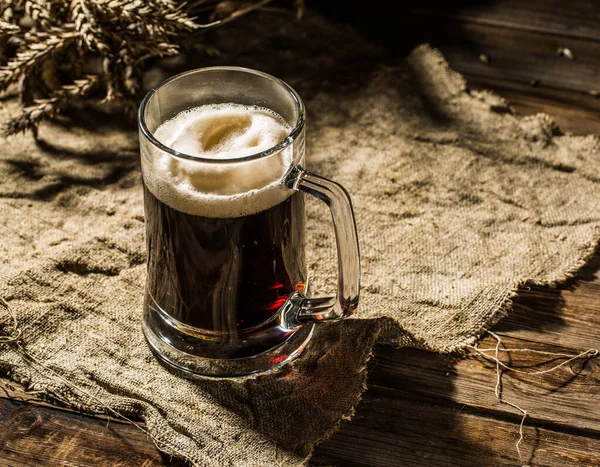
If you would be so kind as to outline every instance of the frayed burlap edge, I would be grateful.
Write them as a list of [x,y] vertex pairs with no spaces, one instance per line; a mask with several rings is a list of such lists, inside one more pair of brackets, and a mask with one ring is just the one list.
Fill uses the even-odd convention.
[[[23,365],[0,364],[0,372],[5,373],[11,380],[23,386],[26,392],[34,394],[42,400],[58,406],[57,408],[92,416],[102,415],[133,425],[150,438],[157,449],[169,456],[183,460],[196,467],[205,466],[203,459],[190,456],[189,452],[182,453],[181,447],[169,440],[170,435],[180,438],[188,438],[176,431],[170,425],[151,404],[141,400],[111,393],[101,388],[94,397],[84,389],[70,382],[67,375],[62,375],[55,370],[44,365],[26,351],[20,342],[18,326],[12,333],[17,336],[13,341],[9,335],[10,342],[0,342],[12,345],[12,351],[17,353],[24,363]],[[314,441],[300,446],[305,454],[298,465],[303,466],[308,463],[316,446],[329,438],[340,429],[341,424],[352,419],[367,388],[368,364],[373,354],[373,348],[378,339],[381,326],[374,325],[365,346],[365,350],[360,357],[362,363],[356,372],[360,380],[360,389],[354,396],[348,407],[340,417],[324,431],[323,435]],[[157,432],[165,436],[158,437],[137,422],[141,420],[147,426],[151,424],[163,425]],[[42,379],[51,383],[34,382],[34,373],[38,373]],[[373,324],[381,320],[368,320]],[[110,399],[110,404],[101,399]],[[274,444],[275,456],[278,447]],[[255,374],[244,378],[255,378]],[[294,366],[294,361],[287,365]],[[123,407],[130,407],[125,411]]]
[[[446,353],[450,353],[465,356],[469,353],[470,347],[477,343],[486,333],[488,329],[499,322],[513,310],[514,301],[520,289],[529,285],[555,287],[575,278],[579,270],[587,264],[596,251],[600,242],[600,228],[595,228],[591,239],[583,245],[581,254],[571,262],[569,266],[558,272],[549,280],[538,280],[534,278],[525,278],[516,282],[508,292],[499,307],[482,318],[470,337],[448,349],[439,350],[399,330],[396,323],[390,343],[398,347],[411,346]],[[87,414],[105,413],[110,416],[105,407],[87,396],[64,390],[59,384],[31,384],[32,374],[28,368],[15,365],[0,366],[0,370],[9,373],[9,377],[16,382],[24,385],[29,391],[42,392],[49,401],[59,403]],[[367,375],[368,361],[373,356],[373,344],[387,341],[392,326],[389,319],[380,318],[375,320],[381,323],[369,340],[368,350],[364,353],[362,366],[357,371],[361,379],[361,390],[357,393],[345,414],[325,431],[322,437],[306,446],[307,454],[302,461],[301,466],[308,462],[315,446],[338,431],[343,421],[349,420],[353,417],[367,387]],[[106,397],[119,398],[126,406],[128,402],[145,408],[140,413],[143,420],[147,422],[152,419],[150,405],[136,399],[119,396],[106,392]],[[167,442],[157,439],[149,433],[144,431],[161,451],[175,457],[182,458],[181,454]],[[184,458],[194,465],[202,465],[202,458],[194,459]],[[539,114],[534,117],[541,119],[549,119],[545,114]],[[430,48],[430,52],[436,53],[443,59],[440,52]],[[501,99],[492,92],[486,92],[491,96]],[[27,359],[26,354],[20,354],[21,358]],[[51,375],[53,369],[46,374]],[[49,376],[53,381],[56,377]],[[115,411],[114,416],[120,416]]]

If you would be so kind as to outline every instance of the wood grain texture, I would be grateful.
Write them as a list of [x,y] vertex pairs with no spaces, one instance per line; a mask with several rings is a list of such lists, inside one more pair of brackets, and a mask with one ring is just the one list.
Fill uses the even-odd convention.
[[514,304],[514,311],[496,326],[497,333],[528,341],[579,349],[600,348],[600,251],[588,263],[569,283],[557,288],[545,288],[535,287],[521,291]]
[[[466,76],[472,85],[507,91],[500,94],[512,101],[521,101],[527,113],[537,113],[545,108],[564,126],[569,119],[575,125],[581,125],[580,133],[598,133],[596,124],[600,110],[600,100],[589,91],[600,91],[600,42],[596,39],[600,34],[600,11],[593,1],[580,0],[568,2],[553,0],[535,0],[528,2],[509,0],[443,2],[439,0],[403,3],[399,15],[385,15],[386,2],[374,0],[370,8],[365,8],[363,2],[351,1],[344,11],[342,22],[351,24],[370,40],[386,48],[391,56],[401,57],[422,42],[427,42],[440,49],[453,68]],[[334,2],[324,2],[324,8],[333,18],[337,16]],[[558,48],[568,48],[574,56],[573,60],[557,55]],[[581,32],[578,27],[587,24]]]
[[[534,79],[541,85],[558,89],[577,91],[587,94],[591,90],[599,90],[598,75],[600,71],[600,43],[575,38],[546,36],[542,42],[538,34],[527,31],[513,30],[480,24],[457,21],[450,19],[434,30],[430,30],[429,41],[441,50],[452,67],[460,72],[494,79],[513,80],[527,85]],[[574,56],[574,61],[557,55],[558,48],[568,48]],[[411,23],[411,27],[418,27],[420,18],[416,17]],[[487,64],[479,58],[482,53],[488,57]],[[425,23],[420,26],[428,29],[429,24]]]
[[[519,423],[521,418],[521,413],[498,400],[494,392],[497,376],[495,363],[482,357],[462,359],[433,355],[428,352],[416,350],[395,350],[388,347],[378,348],[371,370],[371,383],[386,390],[393,389],[395,396],[402,399],[437,403],[454,407],[469,406],[480,413]],[[528,424],[592,436],[600,436],[600,413],[597,409],[600,398],[600,366],[595,358],[571,363],[545,374],[535,375],[518,374],[508,371],[502,374],[502,392],[504,399],[516,404],[530,413]],[[504,337],[503,341],[507,349],[517,349],[516,353],[500,353],[500,360],[512,367],[525,372],[535,372],[552,368],[567,359],[519,352],[523,349],[574,354],[571,349],[535,343]],[[480,343],[482,348],[495,348],[495,339],[487,338]]]
[[[471,87],[478,89],[491,89],[507,99],[519,113],[528,114],[543,112],[552,116],[563,130],[583,134],[600,133],[600,101],[594,92],[599,90],[600,52],[600,11],[593,1],[564,2],[559,0],[536,0],[525,2],[514,0],[496,0],[485,2],[454,2],[450,5],[430,0],[424,0],[424,5],[407,5],[403,16],[406,29],[405,36],[417,36],[416,42],[427,41],[440,49],[454,69],[465,75]],[[557,55],[558,48],[568,48],[573,54],[573,60]],[[486,60],[480,59],[485,54]]]
[[412,16],[424,16],[450,18],[467,22],[492,26],[501,27],[512,30],[517,29],[547,35],[571,37],[594,41],[600,41],[600,31],[598,27],[600,20],[597,2],[591,1],[537,0],[494,0],[486,2],[462,2],[459,9],[451,8],[438,2],[425,1],[425,5],[412,3],[406,6],[406,13]]
[[365,396],[353,421],[344,425],[334,437],[320,445],[312,461],[313,465],[333,465],[361,467],[372,466],[385,467],[418,466],[440,467],[453,466],[502,466],[506,465],[557,466],[587,466],[600,465],[600,439],[578,436],[526,425],[524,432],[525,439],[521,445],[522,458],[518,456],[515,446],[518,435],[517,424],[473,414],[469,407],[450,407],[415,401],[406,401],[401,398],[370,394]]
[[[379,466],[516,465],[519,461],[538,466],[597,465],[600,461],[600,440],[594,437],[571,434],[527,425],[521,449],[523,457],[520,461],[514,444],[517,438],[518,423],[483,416],[470,406],[448,406],[438,399],[425,402],[400,397],[396,394],[378,394],[376,390],[367,392],[353,420],[342,425],[341,431],[318,447],[310,465]],[[110,422],[63,411],[0,399],[0,466],[144,466],[182,466],[181,462],[161,456],[147,437],[136,428],[127,424]],[[448,378],[446,391],[450,390],[453,382]]]
[[[530,115],[540,113],[545,113],[551,116],[563,132],[567,132],[580,135],[600,134],[600,100],[586,93],[550,88],[541,83],[534,86],[530,84],[496,78],[484,77],[468,73],[464,73],[470,88],[480,90],[490,90],[507,100],[512,108],[521,115]],[[460,62],[456,66],[461,67]]]
[[99,420],[86,416],[4,399],[0,399],[0,466],[4,467],[29,466],[33,467],[46,466],[82,466],[147,467],[165,465],[164,459],[145,434],[132,425]]

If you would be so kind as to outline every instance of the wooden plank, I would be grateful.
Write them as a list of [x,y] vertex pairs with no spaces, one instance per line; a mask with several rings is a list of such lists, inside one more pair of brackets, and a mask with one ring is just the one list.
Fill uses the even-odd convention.
[[[499,80],[510,80],[525,84],[536,80],[543,86],[586,93],[593,90],[600,91],[599,73],[600,69],[600,40],[590,40],[589,36],[600,37],[600,10],[588,2],[565,2],[559,10],[556,5],[560,0],[536,1],[532,3],[514,0],[499,2],[432,2],[410,3],[398,14],[386,16],[384,8],[365,8],[361,2],[352,2],[341,12],[333,5],[325,4],[319,7],[331,18],[351,23],[366,38],[379,44],[393,54],[401,56],[423,41],[441,49],[453,68],[462,73]],[[568,48],[575,58],[570,60],[564,56],[557,56],[558,48]],[[577,24],[587,23],[584,34],[568,34],[569,30],[577,31]],[[562,24],[564,35],[557,35],[552,32]],[[525,26],[534,25],[539,21],[548,25],[541,28]],[[489,60],[485,63],[479,58],[483,53]],[[577,11],[572,18],[568,13],[571,8]],[[493,15],[497,13],[502,15],[499,21]]]
[[600,254],[597,253],[588,265],[579,272],[576,278],[566,285],[556,288],[533,287],[528,290],[521,291],[514,304],[514,310],[494,328],[500,334],[532,342],[551,344],[574,349],[583,349],[600,348],[600,279],[599,275],[600,263]]
[[490,90],[507,100],[515,111],[522,115],[530,115],[540,113],[546,113],[554,119],[562,131],[582,135],[600,133],[600,100],[586,93],[561,90],[546,87],[541,84],[536,86],[508,80],[485,77],[469,74],[465,74],[470,89],[485,90]]
[[475,414],[468,408],[450,408],[367,393],[353,420],[343,424],[339,432],[318,447],[311,461],[313,465],[333,464],[354,467],[374,466],[383,467],[416,466],[440,467],[453,466],[501,466],[505,465],[566,466],[600,465],[600,440],[529,426],[524,427],[524,440],[520,446],[522,456],[520,460],[515,447],[518,436],[518,424],[484,417]]
[[103,421],[77,414],[4,399],[0,399],[0,467],[85,466],[109,465],[115,467],[147,467],[168,465],[173,466],[187,465],[177,461],[171,462],[160,454],[146,435],[132,425]]
[[[377,349],[375,358],[370,366],[370,383],[385,388],[392,388],[399,398],[453,406],[468,406],[497,417],[517,421],[521,415],[517,410],[499,401],[494,393],[497,377],[495,364],[481,357],[462,359],[439,355],[416,349],[396,349],[382,346]],[[570,363],[549,373],[536,375],[526,375],[507,372],[502,375],[503,398],[530,412],[529,424],[580,433],[592,436],[600,436],[600,412],[597,408],[600,397],[600,364],[597,359],[588,359]],[[576,354],[572,349],[527,341],[503,336],[503,344],[509,349],[518,349],[511,353],[500,353],[500,360],[512,367],[528,373],[548,369],[566,360],[529,352],[519,353],[519,349],[529,349],[536,351]],[[496,340],[487,338],[480,343],[481,348],[495,348]]]
[[[518,351],[525,349],[544,352],[554,352],[574,355],[583,350],[600,348],[600,276],[600,254],[596,254],[570,283],[559,288],[536,287],[520,291],[512,312],[493,329],[501,337],[506,348],[518,350],[508,355],[501,352],[502,360],[524,371],[535,371],[547,369],[565,360],[553,360],[550,356]],[[517,412],[508,406],[499,402],[494,393],[496,378],[496,366],[479,358],[461,359],[413,349],[393,349],[387,346],[379,346],[370,367],[370,383],[393,389],[403,398],[455,405],[466,405],[504,417],[514,417]],[[600,434],[600,413],[597,409],[597,402],[600,398],[600,360],[576,361],[548,374],[537,375],[503,374],[504,398],[531,412],[531,423],[586,431]],[[482,348],[494,348],[496,341],[489,336],[478,345]],[[447,390],[450,380],[453,391]]]
[[591,283],[583,283],[574,290],[533,288],[528,292],[521,293],[514,306],[513,310],[495,329],[499,334],[514,337],[526,341],[557,345],[574,349],[585,349],[600,348],[600,299],[600,281]]
[[[514,446],[518,431],[518,423],[498,420],[478,415],[468,408],[443,407],[396,397],[382,396],[369,392],[364,398],[353,421],[343,424],[339,432],[318,447],[311,464],[316,465],[329,464],[349,466],[399,466],[422,465],[432,466],[461,465],[513,465],[517,462],[527,463],[534,459],[534,465],[597,465],[600,461],[600,443],[598,439],[562,433],[542,428],[525,427],[525,439],[521,446],[523,458],[520,462]],[[123,466],[181,466],[181,462],[161,457],[148,438],[134,427],[124,424],[115,424],[57,410],[0,399],[0,466],[91,466],[100,465]]]
[[[563,130],[581,134],[600,133],[600,99],[588,93],[600,88],[600,59],[600,43],[554,36],[550,37],[539,33],[514,30],[482,24],[469,23],[456,18],[433,18],[416,14],[414,2],[406,7],[406,11],[399,15],[383,15],[380,8],[366,9],[362,3],[352,2],[343,12],[326,2],[318,7],[332,18],[351,23],[362,35],[384,47],[390,55],[400,57],[422,42],[428,42],[442,51],[452,67],[467,78],[469,86],[476,89],[492,89],[511,102],[516,110],[524,115],[545,112],[552,116]],[[489,2],[473,2],[467,6],[464,2],[447,2],[442,5],[435,5],[435,11],[450,11],[451,17],[472,7],[486,10]],[[582,15],[593,21],[595,31],[600,35],[600,13],[588,15],[584,7]],[[576,55],[574,60],[556,56],[558,47],[567,47]],[[575,10],[587,2],[575,1],[562,8],[567,10],[572,3]],[[546,1],[536,0],[533,7],[542,9]],[[489,57],[489,63],[483,63],[480,59],[481,53]],[[537,17],[533,16],[522,20],[535,22]],[[526,11],[529,2],[519,2]]]
[[[455,22],[450,19],[441,30],[431,31],[433,45],[439,47],[452,67],[460,72],[495,79],[511,80],[527,84],[534,80],[545,86],[587,93],[591,90],[600,91],[598,78],[600,70],[600,63],[597,58],[600,54],[600,43],[577,39],[548,36],[541,38],[539,34],[526,31],[510,30],[485,25]],[[556,55],[559,47],[568,48],[576,58],[572,60]],[[480,58],[481,53],[488,57],[488,62],[484,63]]]
[[600,41],[600,16],[597,3],[593,1],[535,0],[523,1],[519,0],[497,0],[488,2],[449,2],[444,5],[433,8],[427,5],[410,3],[405,6],[405,13],[414,15],[457,19],[461,21],[528,31],[544,34],[559,35],[596,41]]

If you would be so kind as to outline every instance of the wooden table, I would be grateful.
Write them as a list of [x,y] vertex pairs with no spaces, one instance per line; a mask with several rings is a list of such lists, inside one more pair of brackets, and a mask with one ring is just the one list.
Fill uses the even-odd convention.
[[[361,466],[533,465],[540,466],[600,465],[600,368],[598,359],[577,360],[548,373],[535,375],[505,372],[502,377],[503,398],[530,413],[524,424],[520,459],[515,446],[523,414],[495,396],[496,365],[474,355],[466,360],[422,351],[379,346],[370,364],[368,388],[353,420],[343,424],[339,432],[318,447],[310,463],[316,465]],[[471,87],[491,89],[508,99],[520,114],[545,112],[553,116],[563,130],[578,134],[597,133],[600,123],[600,102],[596,96],[600,88],[600,8],[595,1],[534,0],[530,1],[508,0],[448,5],[430,0],[422,0],[399,16],[382,14],[383,2],[357,2],[346,11],[344,20],[355,24],[366,35],[389,46],[397,54],[405,53],[412,45],[427,40],[442,50],[452,66],[466,76]],[[129,424],[88,417],[48,405],[5,379],[0,379],[0,466],[137,466],[182,465],[161,455],[145,435]],[[585,349],[600,349],[600,254],[596,256],[569,284],[555,289],[529,288],[520,291],[513,312],[492,330],[501,337],[506,348],[518,350],[501,356],[502,360],[523,371],[541,371],[566,360],[522,350],[576,354]],[[574,59],[556,54],[558,48],[569,49]],[[480,345],[493,348],[497,341],[489,336]]]

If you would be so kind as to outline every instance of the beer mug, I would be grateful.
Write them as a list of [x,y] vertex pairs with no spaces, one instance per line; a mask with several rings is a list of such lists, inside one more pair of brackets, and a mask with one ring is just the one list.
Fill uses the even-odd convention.
[[[306,111],[300,96],[286,83],[263,72],[237,67],[210,67],[185,72],[163,82],[147,94],[139,108],[140,144],[147,246],[147,279],[142,324],[143,334],[158,359],[179,370],[211,376],[237,376],[266,371],[298,356],[310,340],[314,325],[348,317],[356,311],[359,297],[359,245],[350,197],[342,185],[304,170]],[[311,297],[305,258],[305,226],[304,193],[325,201],[331,211],[337,246],[338,282],[336,297]]]

